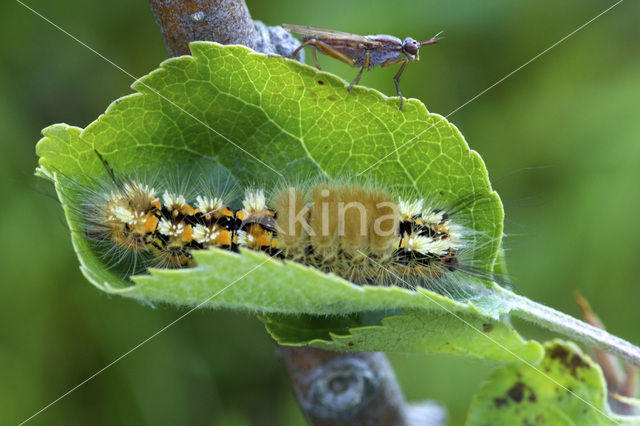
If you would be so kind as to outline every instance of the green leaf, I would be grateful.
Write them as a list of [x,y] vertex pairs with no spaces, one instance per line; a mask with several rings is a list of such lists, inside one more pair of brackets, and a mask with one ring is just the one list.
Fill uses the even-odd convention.
[[[475,324],[496,323],[496,337],[533,360],[540,354],[533,344],[524,343],[507,325],[499,322],[499,315],[509,312],[509,304],[490,294],[470,302],[455,301],[425,290],[414,292],[397,287],[358,287],[337,277],[298,264],[270,259],[260,253],[236,254],[215,249],[194,253],[199,267],[180,270],[151,270],[149,275],[133,277],[135,284],[107,269],[87,240],[77,215],[82,211],[77,198],[78,185],[92,186],[106,174],[94,151],[98,149],[118,174],[145,173],[197,173],[219,167],[240,185],[255,184],[268,187],[287,181],[320,175],[336,178],[352,176],[366,170],[365,177],[378,180],[396,192],[440,199],[452,203],[474,194],[474,200],[468,208],[469,225],[488,242],[476,254],[488,271],[493,269],[501,242],[503,211],[498,195],[492,190],[481,158],[471,150],[458,130],[439,115],[429,113],[421,102],[409,100],[399,112],[396,99],[388,99],[375,90],[358,87],[347,94],[345,81],[293,61],[256,54],[243,47],[200,42],[191,45],[193,55],[166,60],[159,69],[133,84],[138,93],[116,100],[103,115],[84,130],[62,124],[45,128],[37,149],[40,159],[38,173],[54,181],[66,214],[83,273],[99,289],[148,302],[289,314],[344,315],[365,311],[404,310],[411,315],[385,319],[384,326],[357,330],[358,321],[344,325],[376,345],[357,344],[351,349],[394,350],[394,343],[371,335],[392,336],[399,327],[407,331],[405,342],[429,329],[425,322],[443,317],[447,311],[458,312]],[[451,334],[451,353],[474,353],[463,347],[478,343],[457,328]],[[412,346],[416,350],[436,350],[421,339]],[[332,342],[322,344],[345,347],[344,341],[332,336]],[[473,356],[494,356],[481,348]]]
[[611,412],[608,406],[606,384],[601,369],[575,345],[569,342],[556,340],[545,343],[545,355],[543,361],[534,368],[523,364],[513,365],[496,370],[489,379],[478,391],[471,405],[467,425],[504,425],[525,424],[548,425],[589,425],[638,424],[640,417],[622,417]]
[[511,328],[503,322],[497,321],[473,308],[461,311],[451,299],[440,297],[440,309],[405,309],[406,315],[387,316],[386,312],[365,312],[347,317],[337,317],[299,316],[275,314],[267,315],[262,318],[266,325],[267,329],[277,342],[284,345],[311,345],[325,349],[341,351],[375,351],[382,347],[393,348],[393,351],[408,353],[415,352],[440,353],[471,357],[507,363],[521,362],[521,359],[534,363],[539,362],[542,356],[542,347],[536,342],[526,342]]

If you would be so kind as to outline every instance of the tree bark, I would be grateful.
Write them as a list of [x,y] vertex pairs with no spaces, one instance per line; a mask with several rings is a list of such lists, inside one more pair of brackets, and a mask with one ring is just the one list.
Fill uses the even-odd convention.
[[294,392],[308,422],[315,426],[380,425],[406,426],[415,425],[445,425],[447,416],[443,408],[434,403],[422,403],[413,407],[407,404],[398,384],[394,373],[385,355],[378,352],[364,352],[348,353],[329,351],[308,347],[290,347],[280,346],[279,350],[289,374]]
[[188,46],[191,41],[200,40],[216,41],[222,44],[241,44],[251,48],[256,47],[256,34],[251,17],[244,1],[232,0],[149,0],[150,5],[170,56],[189,55],[189,50]]

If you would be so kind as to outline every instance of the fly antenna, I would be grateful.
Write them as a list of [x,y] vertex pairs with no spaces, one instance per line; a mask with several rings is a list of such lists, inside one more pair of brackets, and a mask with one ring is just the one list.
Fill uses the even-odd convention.
[[441,31],[438,33],[430,39],[419,43],[420,46],[435,44],[437,43],[445,37],[442,35],[444,31]]

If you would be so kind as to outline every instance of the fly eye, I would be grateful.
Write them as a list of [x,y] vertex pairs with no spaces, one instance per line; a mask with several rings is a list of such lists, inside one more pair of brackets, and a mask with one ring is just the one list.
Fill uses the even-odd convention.
[[413,55],[417,54],[419,48],[417,43],[415,42],[410,42],[412,43],[407,43],[404,45],[404,49],[408,54]]

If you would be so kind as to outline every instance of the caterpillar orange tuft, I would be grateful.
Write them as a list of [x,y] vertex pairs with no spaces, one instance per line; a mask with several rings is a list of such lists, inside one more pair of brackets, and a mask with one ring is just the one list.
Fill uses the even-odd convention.
[[463,210],[478,198],[471,195],[447,207],[424,198],[393,193],[378,183],[320,179],[294,184],[284,184],[274,189],[250,187],[241,192],[227,184],[205,184],[195,191],[182,183],[183,191],[174,190],[177,185],[146,178],[119,177],[97,152],[108,173],[107,179],[96,183],[94,189],[84,191],[78,212],[85,234],[110,268],[120,268],[128,275],[144,272],[148,268],[183,268],[196,266],[192,251],[213,248],[234,251],[257,250],[281,260],[297,262],[341,277],[356,284],[418,286],[439,289],[456,288],[464,278],[472,277],[496,282],[495,274],[475,265],[474,254],[479,246],[488,243],[482,234],[469,227]]

